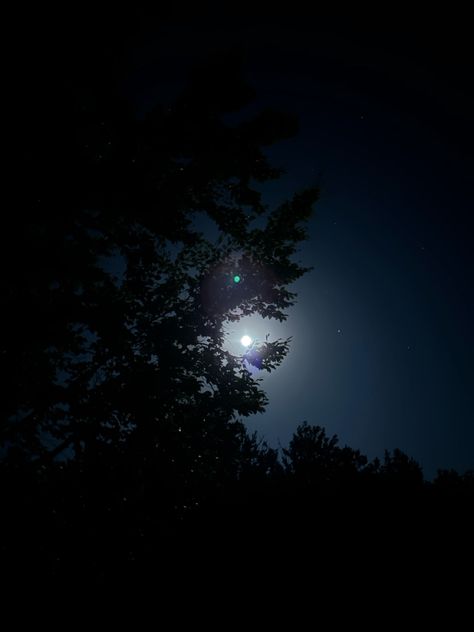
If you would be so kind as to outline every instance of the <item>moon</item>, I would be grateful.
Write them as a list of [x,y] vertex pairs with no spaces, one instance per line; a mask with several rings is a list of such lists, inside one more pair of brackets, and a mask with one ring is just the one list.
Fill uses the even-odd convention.
[[244,335],[240,340],[241,344],[245,347],[249,347],[252,343],[253,341],[251,337],[247,335]]

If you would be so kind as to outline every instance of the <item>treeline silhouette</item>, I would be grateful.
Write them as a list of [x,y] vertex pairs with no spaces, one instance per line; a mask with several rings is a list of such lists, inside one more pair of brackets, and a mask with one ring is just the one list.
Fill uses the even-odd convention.
[[256,541],[279,542],[279,548],[296,547],[303,537],[305,554],[314,560],[313,541],[321,564],[328,547],[367,546],[367,541],[380,541],[381,555],[398,542],[423,540],[434,534],[443,536],[437,541],[438,555],[447,537],[453,551],[472,531],[472,505],[474,498],[474,471],[460,474],[452,470],[440,470],[433,481],[425,481],[419,464],[400,450],[385,453],[383,460],[369,460],[358,451],[338,444],[337,436],[329,437],[321,426],[299,425],[289,444],[280,455],[237,423],[239,442],[221,445],[219,465],[202,474],[199,483],[189,477],[189,465],[176,453],[175,470],[164,473],[160,462],[142,472],[126,458],[106,459],[86,468],[75,460],[57,461],[47,467],[10,458],[1,465],[2,529],[2,568],[43,581],[81,580],[98,584],[148,577],[156,569],[164,572],[197,558],[204,561],[216,551],[230,563]]
[[[0,494],[2,570],[7,578],[104,582],[141,577],[149,569],[177,567],[179,559],[221,547],[227,554],[241,552],[257,537],[293,539],[334,536],[338,526],[370,533],[389,523],[407,527],[422,508],[444,515],[447,506],[456,525],[470,524],[462,518],[473,499],[473,473],[441,472],[432,483],[425,482],[418,464],[398,450],[370,463],[359,451],[340,446],[319,427],[302,424],[281,456],[245,429],[242,418],[265,409],[266,397],[249,368],[271,371],[278,367],[289,348],[289,340],[267,340],[240,358],[225,349],[224,324],[250,314],[282,320],[297,297],[288,287],[307,270],[293,260],[319,192],[313,186],[272,210],[263,203],[259,186],[282,174],[268,163],[264,147],[295,132],[295,118],[269,109],[247,119],[237,112],[251,101],[254,93],[242,76],[238,60],[231,54],[195,70],[186,89],[171,106],[157,106],[140,119],[120,92],[109,58],[67,59],[46,85],[38,85],[45,59],[31,59],[22,99],[17,134],[18,163],[15,206],[3,219],[1,301],[3,317],[0,360],[2,369]],[[212,223],[219,236],[212,240],[202,218]]]

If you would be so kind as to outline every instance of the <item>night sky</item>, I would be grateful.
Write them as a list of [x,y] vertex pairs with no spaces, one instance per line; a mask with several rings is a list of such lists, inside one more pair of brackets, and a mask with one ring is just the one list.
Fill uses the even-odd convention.
[[[322,190],[311,224],[310,239],[301,250],[301,261],[315,268],[296,285],[300,300],[283,326],[255,318],[229,330],[234,344],[244,332],[256,337],[294,336],[291,351],[281,368],[263,380],[270,403],[266,413],[250,419],[248,425],[263,435],[271,445],[286,444],[298,424],[306,420],[339,435],[341,442],[361,449],[371,456],[382,455],[385,448],[399,447],[420,461],[428,478],[440,467],[464,470],[474,465],[473,364],[474,287],[472,142],[473,138],[473,86],[467,33],[461,22],[446,24],[441,16],[428,22],[371,22],[344,20],[307,20],[303,18],[221,19],[217,15],[167,20],[156,34],[152,29],[135,49],[134,68],[125,87],[143,111],[164,93],[174,95],[191,64],[219,51],[233,49],[243,53],[245,73],[257,91],[257,101],[248,112],[268,105],[298,114],[301,126],[297,137],[273,146],[269,153],[274,162],[288,171],[283,179],[263,190],[270,205],[290,195],[295,189],[316,183]],[[155,72],[161,81],[150,81]]]
[[473,138],[473,73],[469,61],[471,44],[463,18],[447,23],[444,15],[416,22],[373,15],[370,20],[316,19],[305,16],[230,16],[207,11],[187,17],[173,16],[153,21],[142,18],[140,36],[130,39],[126,69],[120,77],[123,90],[141,116],[158,101],[173,101],[193,64],[221,51],[234,50],[243,56],[245,74],[257,92],[257,100],[248,110],[248,114],[266,106],[296,113],[301,124],[298,135],[269,149],[273,163],[286,169],[285,177],[264,189],[265,200],[273,205],[303,186],[320,185],[321,194],[300,259],[315,268],[295,285],[300,299],[283,325],[254,318],[229,331],[230,344],[246,332],[253,337],[293,336],[291,351],[281,367],[263,381],[270,402],[266,413],[249,419],[248,426],[263,435],[272,446],[285,445],[301,421],[324,426],[329,434],[373,457],[383,455],[383,449],[401,448],[420,462],[428,479],[439,467],[463,470],[474,467],[473,368],[474,283],[472,142]]

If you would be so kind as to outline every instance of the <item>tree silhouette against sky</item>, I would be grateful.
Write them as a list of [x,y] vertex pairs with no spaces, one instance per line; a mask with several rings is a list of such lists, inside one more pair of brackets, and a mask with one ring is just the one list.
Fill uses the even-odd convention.
[[296,298],[291,285],[308,270],[295,260],[319,191],[315,187],[299,191],[278,207],[265,206],[261,192],[284,173],[269,163],[266,147],[297,132],[295,117],[268,108],[255,114],[253,90],[244,78],[238,56],[228,53],[197,67],[172,104],[166,87],[162,104],[135,109],[123,81],[140,32],[128,10],[111,29],[108,13],[90,24],[90,15],[78,16],[77,35],[61,29],[50,41],[32,18],[26,26],[25,73],[18,73],[15,107],[14,207],[4,215],[0,251],[2,271],[0,298],[4,323],[1,331],[0,359],[3,376],[0,421],[1,562],[5,577],[32,581],[36,590],[53,578],[95,583],[133,581],[174,569],[181,575],[180,559],[202,555],[205,563],[212,545],[233,574],[239,560],[248,575],[263,568],[261,550],[279,563],[284,542],[287,558],[324,576],[324,555],[339,576],[356,577],[361,566],[350,555],[374,546],[379,561],[403,550],[403,540],[418,549],[427,530],[438,531],[438,540],[462,557],[472,537],[473,474],[442,470],[431,484],[424,480],[420,465],[397,448],[374,461],[328,435],[320,425],[300,424],[282,455],[248,432],[242,419],[264,410],[268,401],[258,378],[259,372],[276,370],[289,350],[290,339],[261,340],[236,356],[226,347],[226,326],[252,314],[283,321]]
[[[244,357],[232,355],[224,346],[224,324],[251,314],[283,320],[295,297],[288,286],[306,271],[292,257],[306,235],[305,226],[318,195],[316,188],[302,191],[277,208],[269,209],[261,201],[260,185],[282,174],[267,163],[264,147],[295,132],[296,122],[291,116],[268,110],[231,124],[228,117],[250,102],[254,94],[242,77],[236,57],[226,56],[195,70],[187,87],[171,107],[157,106],[141,120],[133,116],[125,100],[115,93],[113,85],[67,85],[55,110],[32,112],[23,153],[20,213],[10,219],[8,256],[11,271],[2,294],[8,319],[2,361],[11,382],[3,400],[2,440],[7,455],[43,467],[68,459],[98,475],[119,466],[135,477],[137,487],[152,476],[168,489],[173,506],[187,506],[210,479],[221,484],[241,467],[235,458],[249,439],[239,418],[264,410],[267,398],[250,370],[250,363],[271,372],[288,352],[289,340],[264,341]],[[253,439],[253,451],[273,453]],[[175,505],[176,490],[191,497]]]

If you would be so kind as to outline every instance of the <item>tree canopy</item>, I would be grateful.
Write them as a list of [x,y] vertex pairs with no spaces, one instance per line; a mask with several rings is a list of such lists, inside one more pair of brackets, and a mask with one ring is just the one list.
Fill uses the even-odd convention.
[[[9,219],[8,243],[3,253],[11,273],[3,278],[2,297],[7,323],[3,331],[2,365],[11,382],[2,401],[2,444],[9,455],[42,465],[72,459],[86,467],[130,458],[141,472],[153,467],[167,472],[163,479],[190,481],[212,477],[222,480],[235,459],[231,448],[241,444],[245,434],[239,418],[264,410],[267,398],[248,368],[252,363],[269,372],[277,367],[288,350],[289,340],[265,341],[244,358],[231,354],[224,346],[224,324],[250,314],[283,320],[296,297],[289,286],[307,270],[293,260],[299,244],[306,236],[306,224],[319,193],[313,188],[295,194],[292,199],[272,209],[262,202],[261,185],[282,175],[269,163],[263,148],[296,131],[294,117],[267,109],[250,118],[228,116],[249,103],[254,94],[243,78],[235,58],[229,56],[196,69],[187,87],[171,106],[156,106],[143,117],[137,117],[112,85],[64,85],[61,102],[32,112],[25,124],[21,169],[23,185],[18,194],[18,212]],[[213,237],[205,222],[215,228]]]

